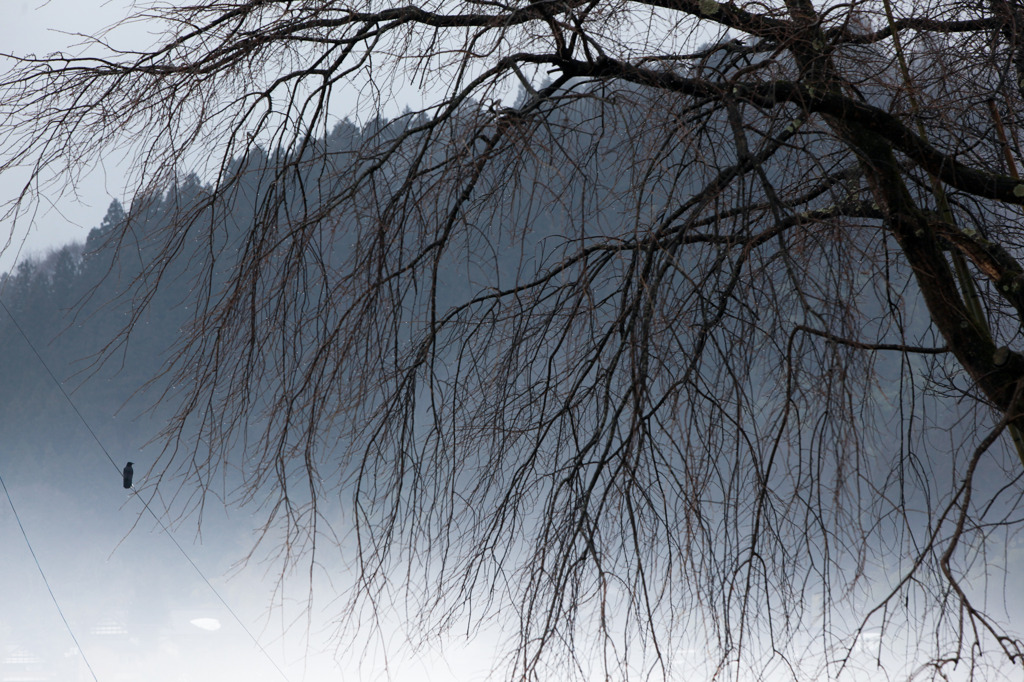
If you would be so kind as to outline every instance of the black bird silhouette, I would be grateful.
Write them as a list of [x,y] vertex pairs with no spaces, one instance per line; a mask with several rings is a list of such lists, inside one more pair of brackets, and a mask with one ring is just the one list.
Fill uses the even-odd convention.
[[133,463],[129,461],[123,470],[123,487],[126,489],[130,489],[132,486],[133,472]]

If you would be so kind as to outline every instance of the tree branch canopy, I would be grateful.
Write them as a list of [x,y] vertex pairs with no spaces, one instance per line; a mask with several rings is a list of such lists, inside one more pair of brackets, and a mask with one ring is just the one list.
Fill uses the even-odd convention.
[[139,10],[164,36],[151,51],[121,51],[99,39],[75,55],[7,56],[0,84],[0,173],[29,173],[24,192],[6,202],[8,220],[25,220],[33,205],[115,151],[129,150],[138,182],[128,209],[95,231],[88,246],[134,303],[122,337],[128,341],[159,293],[181,281],[190,319],[154,385],[176,412],[163,434],[169,445],[149,486],[196,488],[201,509],[211,471],[237,472],[236,504],[267,500],[261,537],[286,571],[306,560],[313,572],[344,566],[358,576],[339,604],[351,623],[400,607],[424,642],[499,624],[508,646],[495,670],[511,679],[864,679],[868,676],[1003,679],[1024,668],[1020,616],[1003,602],[1024,598],[1014,571],[1019,557],[1024,464],[1024,234],[1021,156],[1024,9],[1011,0],[853,3],[557,0],[345,4],[329,0],[198,1]]

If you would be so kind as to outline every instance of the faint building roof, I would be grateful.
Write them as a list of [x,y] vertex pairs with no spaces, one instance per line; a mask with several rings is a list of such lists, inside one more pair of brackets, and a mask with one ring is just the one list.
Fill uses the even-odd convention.
[[52,678],[45,669],[45,660],[25,647],[18,645],[4,647],[0,661],[0,682],[43,682]]
[[128,631],[123,622],[117,618],[111,617],[103,617],[96,622],[90,629],[90,634],[97,636],[119,636],[127,635]]

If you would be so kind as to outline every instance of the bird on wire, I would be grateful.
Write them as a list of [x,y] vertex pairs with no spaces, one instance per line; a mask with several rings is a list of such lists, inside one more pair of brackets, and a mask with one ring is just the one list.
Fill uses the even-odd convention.
[[129,489],[132,487],[133,471],[133,462],[128,462],[123,471],[123,486],[125,489]]

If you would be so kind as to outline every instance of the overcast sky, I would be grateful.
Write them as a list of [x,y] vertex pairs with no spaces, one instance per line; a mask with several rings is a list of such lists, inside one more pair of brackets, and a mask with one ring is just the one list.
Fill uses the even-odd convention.
[[[72,50],[80,40],[70,33],[95,33],[115,23],[125,15],[130,4],[129,0],[108,0],[104,2],[84,2],[80,0],[3,0],[4,19],[0,23],[0,43],[2,50],[17,54],[45,54],[60,50]],[[0,255],[0,271],[10,270],[16,261],[30,254],[41,255],[51,248],[58,247],[71,241],[83,241],[91,228],[98,225],[113,198],[122,198],[122,178],[115,165],[108,165],[87,174],[78,190],[80,201],[67,198],[41,205],[31,221],[25,221],[13,226],[15,231],[12,246]],[[19,191],[17,178],[0,177],[0,198],[6,201]],[[5,237],[11,232],[12,225],[4,222],[0,236]],[[132,28],[140,38],[146,36],[140,28]]]
[[[12,270],[17,262],[29,255],[43,256],[48,250],[75,241],[84,241],[90,229],[99,225],[111,201],[116,198],[128,204],[130,197],[125,188],[125,162],[116,158],[105,158],[102,167],[87,169],[75,191],[76,197],[44,197],[34,214],[16,223],[0,223],[0,248],[13,227],[13,245],[0,255],[0,272]],[[57,51],[82,52],[81,35],[94,35],[115,25],[132,12],[132,0],[110,0],[98,3],[73,0],[3,0],[4,19],[0,24],[0,51],[18,55],[31,54],[43,55]],[[139,23],[115,30],[106,37],[119,48],[140,48],[152,46],[156,34]],[[395,98],[384,112],[385,116],[395,115],[407,105],[416,106],[422,103],[421,95],[413,85],[390,82],[388,86]],[[334,115],[339,118],[359,115],[358,90],[349,88],[335,100]],[[25,178],[0,177],[0,202],[9,200],[17,194]],[[0,69],[7,68],[4,61],[0,59]]]

